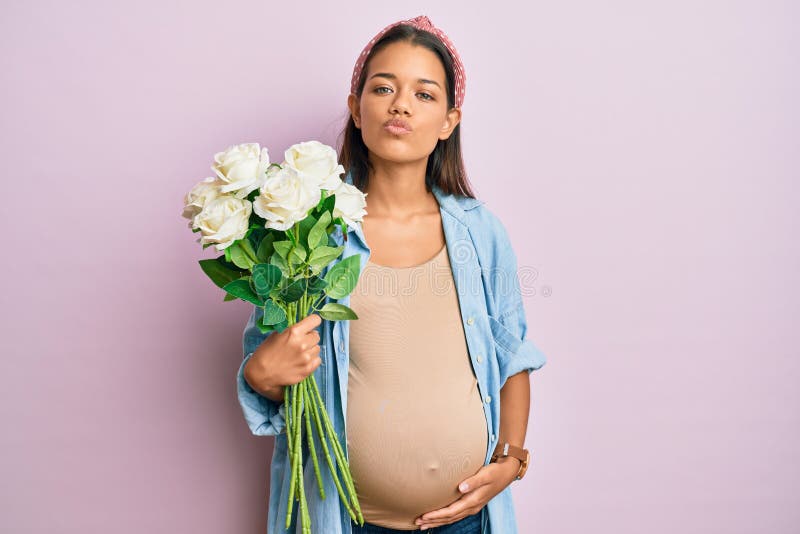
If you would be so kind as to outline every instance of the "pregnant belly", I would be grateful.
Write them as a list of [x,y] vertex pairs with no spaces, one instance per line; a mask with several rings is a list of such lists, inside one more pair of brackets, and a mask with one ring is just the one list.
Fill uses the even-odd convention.
[[350,468],[365,521],[394,529],[416,529],[414,521],[420,514],[445,507],[461,497],[457,487],[461,481],[477,472],[483,465],[487,450],[487,427],[479,392],[474,387],[468,397],[451,397],[449,401],[421,398],[419,393],[409,392],[410,397],[385,397],[351,392],[348,400],[347,441]]

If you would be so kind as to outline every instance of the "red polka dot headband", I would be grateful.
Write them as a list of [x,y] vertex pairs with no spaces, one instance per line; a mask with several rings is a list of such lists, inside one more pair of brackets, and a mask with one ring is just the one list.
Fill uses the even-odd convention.
[[355,65],[351,82],[351,93],[355,93],[357,89],[357,84],[368,55],[374,44],[390,29],[398,25],[403,24],[411,25],[415,27],[429,32],[437,36],[444,44],[452,56],[454,69],[455,79],[454,89],[455,91],[455,107],[461,107],[464,99],[466,77],[463,65],[460,57],[451,41],[441,29],[435,27],[427,16],[418,16],[411,19],[398,21],[387,26],[382,30],[365,46],[357,60]]

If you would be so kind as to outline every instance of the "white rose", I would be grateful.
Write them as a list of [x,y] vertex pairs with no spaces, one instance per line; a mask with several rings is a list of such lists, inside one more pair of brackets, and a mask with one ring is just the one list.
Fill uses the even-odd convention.
[[201,244],[213,243],[219,251],[223,250],[229,246],[235,241],[244,237],[249,227],[249,220],[252,210],[252,203],[245,199],[239,199],[229,195],[222,195],[208,202],[203,209],[194,219],[194,227],[201,229]]
[[315,182],[319,189],[332,190],[339,186],[341,180],[338,176],[345,172],[343,166],[338,163],[338,156],[333,148],[318,141],[313,140],[293,145],[285,151],[285,164],[295,169],[304,177]]
[[251,192],[261,187],[266,179],[265,173],[270,164],[267,147],[259,148],[259,143],[246,143],[231,146],[224,151],[215,154],[212,169],[224,184],[220,187],[222,193],[233,193],[236,198],[243,199]]
[[350,226],[355,226],[355,223],[363,221],[363,216],[367,214],[366,207],[366,194],[353,185],[342,181],[340,186],[332,192],[335,196],[335,204],[333,212],[333,218],[342,217]]
[[284,231],[292,228],[294,224],[305,219],[309,211],[320,201],[321,191],[316,183],[300,175],[297,170],[287,165],[281,169],[271,172],[254,201],[253,206],[254,212],[267,221],[266,227]]
[[221,195],[220,186],[225,183],[214,177],[208,177],[195,185],[184,197],[184,209],[182,215],[185,218],[189,219],[189,227],[193,228],[193,220],[196,215],[201,212],[207,203]]

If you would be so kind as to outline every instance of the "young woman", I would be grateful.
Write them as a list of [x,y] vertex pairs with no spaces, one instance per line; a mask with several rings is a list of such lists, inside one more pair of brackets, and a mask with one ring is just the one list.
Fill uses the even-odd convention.
[[[400,533],[418,529],[441,534],[516,534],[517,528],[509,484],[524,475],[530,456],[524,445],[530,402],[529,373],[545,364],[545,357],[525,336],[527,328],[516,271],[516,258],[503,225],[472,193],[465,175],[459,135],[465,84],[464,67],[450,39],[425,16],[389,24],[369,42],[355,64],[348,104],[350,112],[339,157],[349,182],[367,194],[367,214],[361,224],[333,237],[346,246],[342,258],[361,253],[363,271],[352,294],[339,301],[355,310],[358,320],[329,323],[313,314],[279,334],[263,336],[255,325],[259,310],[255,307],[243,336],[245,357],[238,376],[239,399],[253,434],[277,436],[271,474],[269,533],[284,532],[289,480],[282,388],[315,373],[336,430],[346,450],[365,524],[355,524],[340,503],[330,475],[325,481],[327,498],[307,492],[313,525],[324,533]],[[315,488],[313,467],[305,466],[306,488]]]

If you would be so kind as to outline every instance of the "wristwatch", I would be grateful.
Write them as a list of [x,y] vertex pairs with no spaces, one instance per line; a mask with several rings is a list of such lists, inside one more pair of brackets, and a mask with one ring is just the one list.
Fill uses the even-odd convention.
[[521,462],[520,468],[516,476],[515,480],[521,480],[524,476],[530,462],[530,454],[529,450],[504,442],[497,445],[489,462],[494,462],[499,458],[508,456],[512,456],[520,460]]

